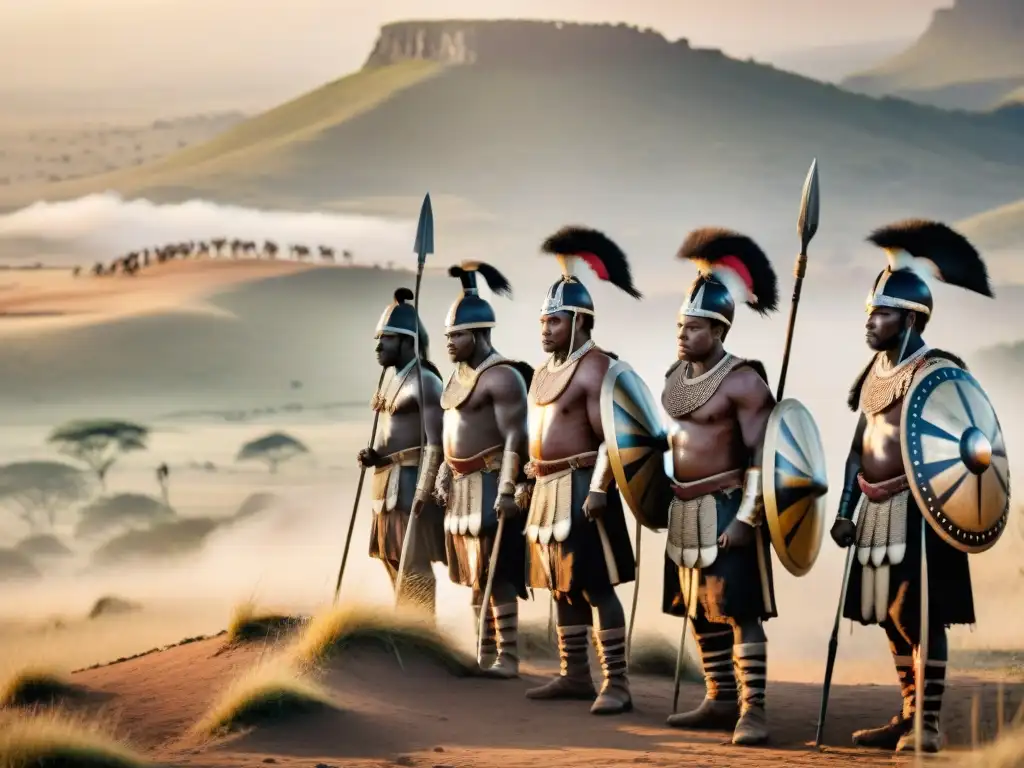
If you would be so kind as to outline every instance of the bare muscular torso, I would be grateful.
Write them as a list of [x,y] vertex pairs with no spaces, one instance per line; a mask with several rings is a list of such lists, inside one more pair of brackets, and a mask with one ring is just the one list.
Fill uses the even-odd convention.
[[[393,412],[389,414],[385,413],[374,449],[381,457],[412,448],[419,448],[421,441],[421,426],[419,385],[415,366],[413,367],[395,399]],[[423,380],[427,404],[427,436],[429,444],[432,431],[435,435],[440,433],[440,380],[433,374],[424,368]]]
[[675,479],[680,482],[691,482],[734,469],[744,469],[750,464],[751,456],[760,446],[774,402],[763,380],[750,368],[741,367],[729,373],[709,400],[681,420],[673,420],[678,430],[672,435],[671,446]]
[[459,408],[445,409],[443,440],[445,455],[462,459],[473,457],[488,449],[504,446],[508,438],[508,426],[499,423],[499,410],[502,404],[514,399],[522,401],[521,408],[525,411],[526,387],[522,377],[512,366],[499,365],[486,369],[480,374],[472,393]]
[[581,358],[574,374],[567,387],[555,401],[546,405],[539,405],[531,400],[529,408],[529,453],[532,460],[551,461],[597,450],[604,438],[600,426],[600,391],[603,380],[613,360],[598,349],[594,349]]
[[861,470],[867,482],[878,482],[894,478],[904,473],[900,433],[903,399],[900,398],[879,414],[865,415],[866,421],[862,445]]

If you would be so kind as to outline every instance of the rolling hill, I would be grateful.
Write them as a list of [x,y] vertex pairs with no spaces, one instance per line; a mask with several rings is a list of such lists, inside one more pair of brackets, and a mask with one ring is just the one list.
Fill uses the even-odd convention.
[[1024,85],[1024,47],[1020,44],[1024,31],[1024,6],[1017,0],[957,0],[952,7],[935,10],[932,22],[923,35],[909,47],[872,68],[844,79],[841,84],[844,88],[872,95],[892,95],[942,107],[975,110],[988,110],[1000,104],[1008,94]]
[[[899,101],[873,99],[773,69],[630,28],[520,21],[403,22],[386,26],[364,68],[242,124],[212,141],[134,170],[45,187],[47,199],[65,199],[104,189],[161,201],[201,198],[265,208],[338,209],[355,206],[368,213],[414,215],[424,191],[467,201],[487,213],[472,224],[453,225],[445,209],[438,207],[438,233],[447,247],[474,253],[534,253],[539,239],[567,220],[587,220],[632,240],[634,252],[672,254],[689,227],[716,222],[757,231],[768,248],[792,250],[799,189],[811,158],[819,157],[823,182],[823,226],[817,247],[840,253],[840,242],[861,242],[865,232],[887,219],[916,213],[957,220],[1024,196],[1024,133],[991,116],[952,114]],[[0,205],[16,206],[40,191],[22,190],[20,199],[0,197]],[[662,267],[645,260],[646,280],[654,280]]]

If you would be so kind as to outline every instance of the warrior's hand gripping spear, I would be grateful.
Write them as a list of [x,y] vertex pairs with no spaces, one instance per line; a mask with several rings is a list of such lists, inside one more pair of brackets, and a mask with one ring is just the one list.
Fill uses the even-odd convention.
[[[422,202],[414,246],[414,250],[418,256],[416,284],[414,299],[415,332],[414,341],[419,393],[421,475],[425,468],[424,457],[426,445],[426,409],[424,399],[424,388],[420,344],[420,326],[419,303],[421,283],[427,255],[434,253],[434,241],[433,234],[434,226],[432,208],[429,192]],[[409,547],[413,541],[418,515],[410,513],[404,537],[398,572],[395,583],[395,591],[396,607],[400,602],[401,592],[407,566]]]

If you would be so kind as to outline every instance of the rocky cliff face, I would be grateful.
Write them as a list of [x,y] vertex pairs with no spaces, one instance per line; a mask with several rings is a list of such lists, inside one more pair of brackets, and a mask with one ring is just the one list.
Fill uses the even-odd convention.
[[1011,80],[1024,76],[1024,0],[957,0],[952,7],[935,10],[931,23],[923,35],[908,49],[871,70],[847,79],[843,86],[872,93],[902,93],[917,90],[945,88],[959,84]]
[[520,63],[551,63],[561,60],[578,60],[605,55],[613,49],[618,56],[624,51],[646,52],[653,48],[689,47],[685,39],[671,43],[653,30],[642,30],[624,25],[597,25],[554,22],[510,20],[446,20],[442,21],[407,21],[384,25],[364,68],[383,66],[410,59],[432,60],[448,65]]

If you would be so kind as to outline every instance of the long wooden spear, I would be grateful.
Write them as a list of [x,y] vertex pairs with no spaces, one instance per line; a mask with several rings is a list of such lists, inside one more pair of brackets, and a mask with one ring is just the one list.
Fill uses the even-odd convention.
[[[423,462],[426,444],[426,425],[423,376],[420,345],[420,325],[419,304],[421,283],[427,255],[434,253],[434,226],[432,208],[429,192],[422,202],[414,247],[418,257],[416,284],[414,299],[415,327],[416,334],[414,338],[415,360],[417,371],[419,391],[420,433],[420,472],[423,472]],[[406,529],[395,587],[396,606],[400,603],[401,590],[407,566],[409,548],[415,531],[417,516],[410,514]]]

